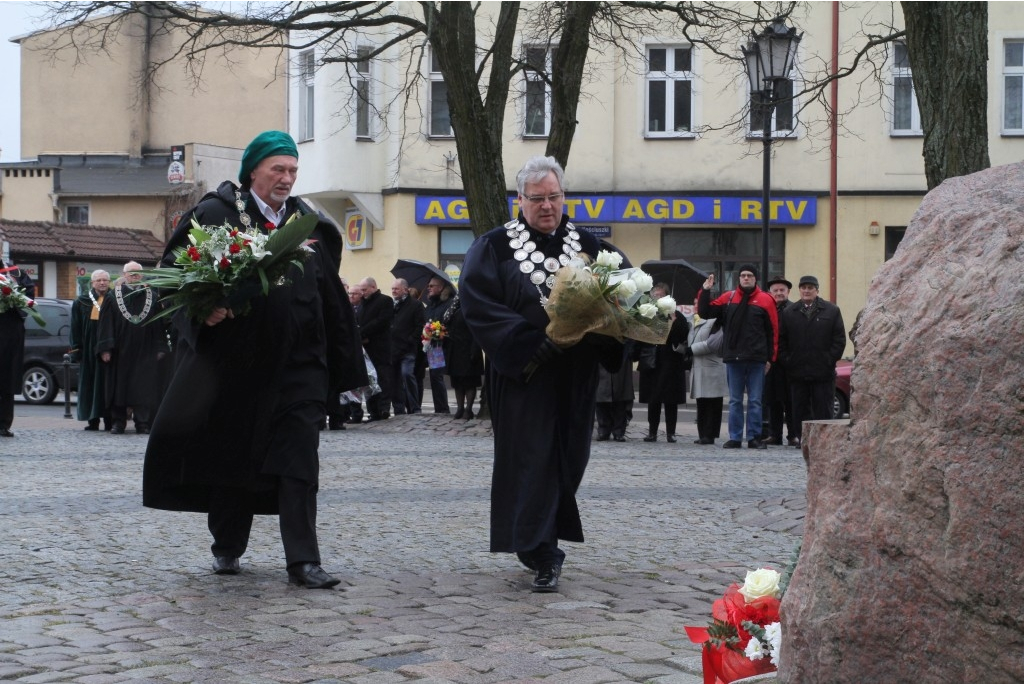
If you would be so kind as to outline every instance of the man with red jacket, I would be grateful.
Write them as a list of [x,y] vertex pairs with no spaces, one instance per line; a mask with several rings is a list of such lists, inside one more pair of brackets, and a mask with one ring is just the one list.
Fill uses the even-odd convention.
[[738,271],[739,286],[735,290],[723,293],[712,302],[710,291],[714,284],[714,275],[709,275],[698,296],[698,313],[701,318],[715,318],[723,321],[723,359],[726,365],[729,390],[728,441],[724,443],[723,448],[738,448],[742,446],[744,427],[743,394],[747,393],[746,434],[749,448],[766,449],[764,441],[760,439],[762,428],[762,399],[765,377],[776,357],[778,345],[778,318],[774,299],[756,286],[757,276],[756,267],[751,264],[742,264]]

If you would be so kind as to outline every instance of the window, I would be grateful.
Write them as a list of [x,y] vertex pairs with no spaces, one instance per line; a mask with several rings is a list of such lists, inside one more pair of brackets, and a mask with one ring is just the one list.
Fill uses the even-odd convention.
[[475,238],[473,231],[468,229],[447,229],[443,228],[439,230],[440,247],[439,252],[441,269],[449,275],[454,284],[458,287],[458,275],[461,271],[466,253]]
[[365,46],[358,48],[357,53],[359,60],[355,64],[357,75],[355,92],[356,96],[356,137],[366,139],[371,138],[370,119],[371,104],[370,99],[370,72],[371,64],[368,56],[373,49]]
[[[720,293],[737,287],[736,270],[743,263],[754,263],[760,270],[762,237],[761,230],[739,229],[688,229],[666,228],[662,231],[662,259],[684,259],[700,270],[716,274],[716,287]],[[769,236],[769,276],[759,274],[758,283],[763,286],[773,275],[785,273],[785,231],[781,229],[772,229]],[[687,294],[683,298],[675,297],[682,304],[692,304],[685,298],[692,298],[694,294]]]
[[429,125],[429,135],[437,137],[453,137],[448,99],[448,90],[443,78],[438,59],[432,51],[430,64],[429,83],[430,116]]
[[1003,133],[1024,134],[1024,89],[1024,41],[1020,40],[1004,42],[1004,54],[1003,77],[1004,84],[1003,101]]
[[906,226],[886,226],[885,231],[885,260],[887,261],[894,256],[897,248],[905,235]]
[[693,86],[692,51],[690,47],[658,46],[647,48],[646,99],[646,135],[652,137],[671,137],[692,132],[692,104]]
[[[785,79],[774,82],[775,105],[772,112],[771,130],[774,135],[786,136],[793,132],[795,123],[794,119],[793,80]],[[762,133],[764,128],[764,117],[763,96],[759,93],[752,93],[751,98],[750,119],[751,135],[755,136]]]
[[74,224],[89,225],[89,205],[67,205],[65,208],[65,222],[69,224]]
[[919,109],[913,84],[910,64],[906,44],[897,42],[894,46],[893,75],[893,118],[892,131],[893,135],[922,135],[923,131],[921,125]]
[[299,54],[299,123],[298,132],[300,141],[312,140],[314,134],[314,91],[315,57],[313,49]]
[[549,135],[553,116],[553,108],[550,86],[546,80],[553,71],[552,66],[557,54],[557,49],[544,47],[526,47],[526,67],[525,117],[524,137],[543,137]]

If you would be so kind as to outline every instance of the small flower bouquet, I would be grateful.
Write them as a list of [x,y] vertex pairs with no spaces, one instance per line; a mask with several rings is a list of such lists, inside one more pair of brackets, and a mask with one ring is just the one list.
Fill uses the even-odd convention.
[[442,343],[448,334],[446,327],[439,321],[431,321],[426,323],[423,329],[421,338],[424,351],[426,355],[429,368],[434,369],[443,368],[446,364]]
[[165,309],[155,318],[166,316],[184,307],[192,319],[202,322],[218,307],[229,307],[236,316],[246,315],[251,309],[251,299],[259,294],[266,295],[271,287],[286,284],[285,275],[292,264],[301,268],[309,248],[306,241],[318,222],[316,215],[309,214],[299,218],[293,217],[280,228],[269,228],[268,234],[255,230],[244,232],[226,223],[221,226],[201,226],[193,219],[188,248],[175,248],[175,266],[152,269],[143,272],[152,287],[171,291],[161,299]]
[[35,309],[35,302],[27,296],[24,290],[17,282],[0,273],[0,313],[5,313],[12,310],[26,310],[40,326],[45,327],[45,321],[41,314]]
[[421,339],[424,351],[427,351],[430,347],[440,345],[444,339],[448,334],[446,327],[439,321],[430,321],[425,324],[422,332]]
[[591,332],[609,336],[619,340],[627,338],[654,344],[665,344],[671,327],[671,313],[677,308],[674,299],[668,296],[655,300],[648,294],[653,286],[652,277],[638,268],[618,269],[623,257],[617,253],[602,250],[591,265],[571,263],[557,271],[550,296],[543,303],[550,320],[546,330],[547,334],[558,346],[567,347],[578,343],[584,335]]
[[712,608],[713,622],[707,627],[685,627],[686,631],[692,642],[703,644],[702,656],[705,683],[728,683],[755,675],[777,671],[781,642],[781,625],[779,616],[781,575],[777,571],[762,568],[747,573],[744,585],[732,584],[721,599],[715,601]]

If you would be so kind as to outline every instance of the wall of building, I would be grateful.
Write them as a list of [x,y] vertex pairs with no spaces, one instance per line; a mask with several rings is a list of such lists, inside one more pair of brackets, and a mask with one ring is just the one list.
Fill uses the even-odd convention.
[[52,221],[54,216],[53,205],[54,169],[4,168],[0,174],[0,218],[12,220],[41,220]]

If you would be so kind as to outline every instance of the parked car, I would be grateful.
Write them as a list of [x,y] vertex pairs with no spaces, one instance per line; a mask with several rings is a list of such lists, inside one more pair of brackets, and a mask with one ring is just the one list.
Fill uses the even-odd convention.
[[836,371],[834,401],[833,414],[835,419],[842,418],[848,414],[850,410],[850,399],[851,395],[850,378],[853,362],[846,359],[840,359],[836,365]]
[[[31,315],[25,319],[26,334],[21,394],[25,402],[32,404],[47,404],[52,402],[64,385],[64,356],[70,350],[71,310],[72,301],[48,298],[36,298],[36,309],[47,323],[41,327]],[[70,366],[70,391],[77,390],[79,364],[73,362]]]

